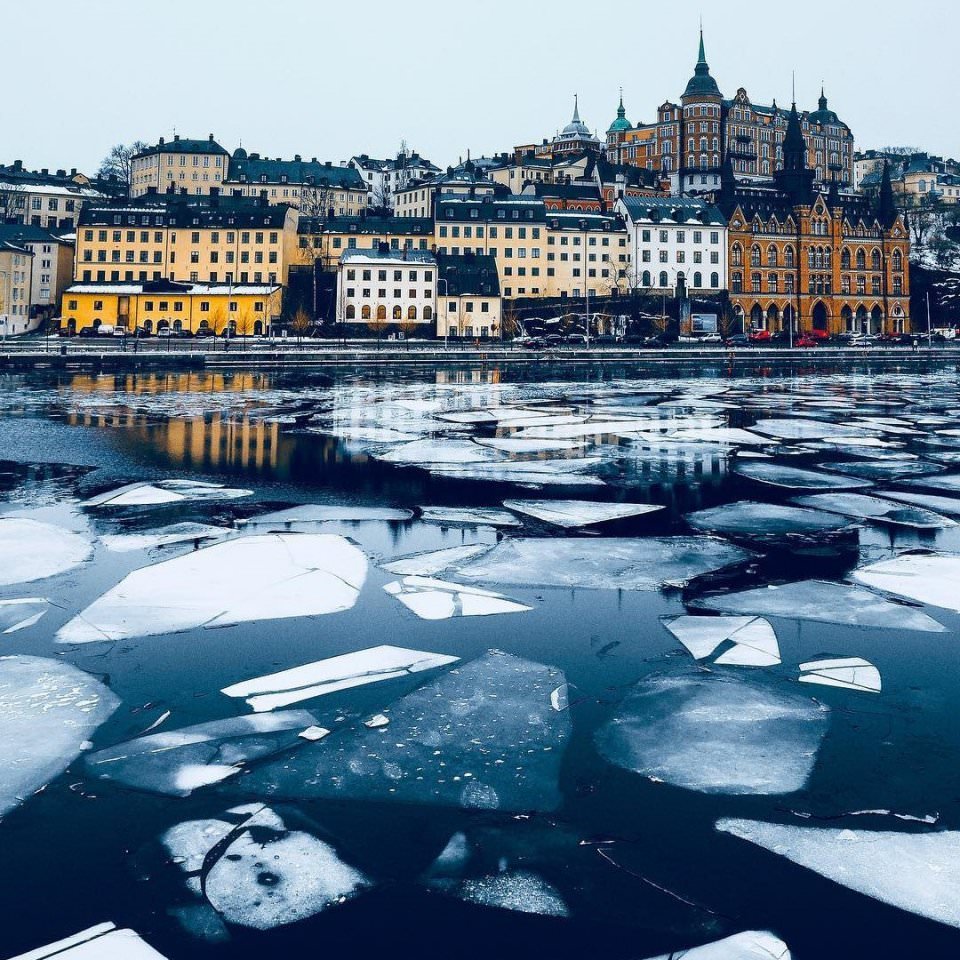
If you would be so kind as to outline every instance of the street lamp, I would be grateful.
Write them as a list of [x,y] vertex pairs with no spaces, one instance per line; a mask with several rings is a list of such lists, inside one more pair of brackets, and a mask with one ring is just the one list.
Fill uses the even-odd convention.
[[[439,263],[438,266],[437,288],[438,308],[438,317],[440,313],[440,294],[439,287],[441,283],[444,284],[444,298],[449,297],[449,284],[447,278],[439,278]],[[444,317],[444,345],[446,350],[448,346],[449,318],[448,313]]]

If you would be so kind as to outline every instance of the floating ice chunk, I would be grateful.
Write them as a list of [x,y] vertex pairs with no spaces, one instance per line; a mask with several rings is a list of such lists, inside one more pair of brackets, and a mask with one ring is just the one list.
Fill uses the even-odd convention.
[[772,418],[758,420],[753,427],[756,432],[780,439],[795,440],[818,440],[829,437],[844,437],[870,435],[880,431],[879,427],[865,425],[861,427],[854,427],[847,423],[839,424],[817,419],[785,419]]
[[475,558],[487,552],[492,548],[491,544],[483,543],[443,549],[414,555],[382,564],[382,569],[398,575],[430,576],[438,573],[450,567]]
[[794,502],[801,506],[891,526],[915,529],[938,529],[957,525],[954,521],[927,510],[916,508],[903,508],[881,497],[854,493],[833,493],[794,498]]
[[650,960],[791,960],[791,954],[787,945],[771,933],[764,931],[747,931],[722,940],[686,950],[675,951],[668,955],[661,955]]
[[690,440],[703,441],[728,445],[746,446],[759,445],[771,445],[770,439],[743,429],[723,427],[713,427],[715,428],[683,429],[671,433],[669,437],[680,440]]
[[4,634],[11,634],[33,625],[42,618],[50,606],[49,601],[43,598],[21,598],[15,599],[0,600],[0,630]]
[[321,431],[333,435],[345,440],[366,443],[384,444],[405,443],[423,439],[423,434],[381,427],[343,427]]
[[412,442],[395,447],[378,458],[394,464],[419,466],[426,468],[437,465],[448,464],[465,464],[497,461],[507,459],[504,453],[477,444],[471,440],[463,439],[429,439]]
[[418,576],[408,576],[401,582],[393,582],[384,586],[385,591],[395,597],[405,606],[422,619],[432,620],[447,619],[457,616],[482,616],[530,611],[531,607],[519,603],[496,593],[462,585]]
[[935,474],[945,469],[944,465],[922,461],[891,458],[884,460],[864,460],[848,462],[828,462],[817,465],[822,469],[852,476],[873,480],[887,480]]
[[720,418],[677,418],[673,419],[634,418],[630,419],[603,420],[599,419],[577,424],[534,426],[528,425],[518,432],[517,436],[524,439],[569,439],[608,436],[630,436],[637,433],[652,432],[674,432],[681,429],[712,429],[722,426],[723,422]]
[[612,503],[578,500],[506,500],[504,506],[517,512],[529,515],[546,522],[566,528],[572,528],[600,523],[659,511],[664,508],[660,505]]
[[448,468],[430,470],[432,475],[453,480],[463,480],[502,483],[509,483],[528,488],[540,488],[546,486],[589,487],[605,486],[604,481],[597,477],[571,471],[563,471],[552,469],[550,464],[558,461],[536,461],[541,468],[536,470],[530,468],[530,464],[513,463],[509,466],[496,469],[461,468],[455,469]]
[[735,473],[759,483],[794,490],[848,490],[872,486],[870,481],[856,478],[792,467],[778,463],[762,461],[750,461],[736,464],[734,468]]
[[227,488],[221,485],[190,480],[163,480],[150,483],[132,483],[96,496],[86,501],[83,505],[87,507],[119,507],[160,505],[193,500],[226,500],[237,499],[252,495],[252,490]]
[[200,523],[185,522],[164,527],[149,532],[112,535],[105,535],[100,538],[104,546],[115,552],[128,552],[187,542],[214,539],[229,535],[232,531],[226,528]]
[[544,916],[568,917],[569,911],[560,893],[540,877],[528,871],[519,870],[478,878],[465,879],[446,890],[462,900],[488,907]]
[[861,658],[835,658],[810,661],[800,664],[801,674],[798,678],[800,682],[839,687],[861,691],[879,693],[882,687],[881,676],[876,667],[868,661]]
[[332,733],[329,729],[315,725],[311,725],[298,734],[299,737],[309,742],[315,742],[320,740]]
[[0,517],[0,587],[42,579],[62,573],[87,560],[92,554],[91,545],[85,537],[77,533],[40,521],[24,517]]
[[240,772],[243,764],[300,745],[303,728],[315,726],[315,718],[304,710],[235,718],[202,724],[174,731],[166,731],[116,745],[85,757],[85,766],[91,776],[151,792],[175,796],[187,796],[195,789],[222,781]]
[[685,520],[696,530],[761,540],[775,540],[787,537],[812,537],[835,534],[849,528],[849,522],[833,513],[774,504],[746,501],[741,501],[687,514]]
[[791,793],[803,789],[814,766],[819,746],[829,724],[829,712],[804,696],[754,685],[731,677],[698,673],[694,674],[648,678],[637,683],[611,720],[596,733],[597,749],[610,763],[653,779],[705,793],[771,795]]
[[906,492],[900,491],[883,490],[877,492],[877,496],[887,499],[918,506],[922,508],[952,517],[960,517],[960,498],[936,496],[931,494]]
[[449,524],[458,524],[474,526],[515,527],[520,525],[520,521],[512,514],[504,510],[480,507],[470,508],[460,508],[437,506],[420,506],[421,520]]
[[333,521],[342,522],[365,522],[369,521],[398,522],[410,520],[413,516],[413,512],[407,509],[400,509],[354,505],[324,505],[306,504],[249,518],[246,525],[261,527],[267,526],[276,529],[314,525]]
[[808,580],[697,599],[690,603],[694,607],[732,614],[754,614],[828,623],[933,632],[944,632],[944,627],[921,611],[893,602],[870,591],[853,585],[813,580]]
[[362,552],[347,540],[335,535],[287,533],[249,536],[217,544],[132,572],[59,630],[56,638],[62,643],[81,643],[176,632],[201,627],[218,627],[250,621],[328,614],[352,608],[366,577],[367,560]]
[[476,442],[481,445],[490,447],[504,452],[517,454],[566,451],[575,450],[581,446],[579,441],[529,439],[514,437],[504,437],[502,438],[477,438]]
[[254,711],[261,712],[342,690],[406,676],[456,663],[460,658],[386,645],[381,645],[234,684],[223,689],[225,695],[236,698],[246,698],[248,704]]
[[549,811],[560,805],[558,776],[571,726],[569,711],[555,711],[550,694],[566,681],[561,670],[494,651],[476,660],[456,668],[395,702],[389,708],[390,723],[386,733],[358,725],[300,750],[292,757],[255,769],[245,778],[244,786],[257,794],[295,798],[342,798],[515,811]]
[[960,493],[960,474],[940,474],[899,481],[904,486],[943,491],[950,493]]
[[65,960],[166,960],[163,956],[143,941],[132,929],[117,929],[113,923],[106,922],[64,939],[11,958],[11,960],[45,960],[56,957]]
[[722,645],[725,649],[713,661],[718,664],[763,667],[776,665],[781,662],[779,646],[775,632],[769,622],[759,617],[715,617],[681,616],[664,620],[664,625],[687,649],[698,660],[709,659]]
[[58,776],[80,753],[85,743],[99,726],[110,717],[120,702],[112,692],[97,680],[67,663],[30,656],[0,657],[0,816],[17,806],[25,798]]
[[924,603],[960,612],[960,556],[943,554],[904,554],[897,557],[868,565],[857,570],[852,575],[854,579],[871,587]]
[[793,826],[739,819],[720,819],[716,829],[757,845],[857,892],[903,910],[955,927],[960,927],[960,832],[907,833]]
[[655,590],[666,584],[681,585],[701,575],[714,572],[749,559],[754,554],[726,542],[708,537],[582,539],[578,538],[537,538],[504,540],[484,556],[461,567],[455,576],[466,581],[508,585],[601,589]]

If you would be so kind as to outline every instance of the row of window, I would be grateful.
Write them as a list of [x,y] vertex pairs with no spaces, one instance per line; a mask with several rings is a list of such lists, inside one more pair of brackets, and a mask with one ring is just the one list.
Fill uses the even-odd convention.
[[[110,251],[109,261],[116,263],[123,261],[129,263],[137,262],[146,263],[151,262],[151,252],[147,250],[136,251],[129,249],[125,251],[115,250]],[[277,264],[279,260],[277,251],[270,251],[265,260],[263,251],[253,251],[253,263],[260,264],[264,263]],[[94,262],[94,250],[84,249],[81,262]],[[104,263],[108,261],[107,250],[96,250],[96,262]],[[195,250],[190,252],[189,262],[194,264],[201,263],[201,252]],[[152,253],[152,263],[164,263],[163,251],[155,250]],[[250,251],[242,250],[239,256],[239,263],[246,264],[251,262]],[[224,253],[224,262],[230,264],[236,262],[235,252],[231,250]],[[210,251],[208,258],[210,263],[220,263],[220,251]],[[170,251],[167,262],[176,263],[176,251]]]
[[[164,279],[163,271],[155,270],[151,272],[143,270],[136,272],[132,270],[123,271],[123,277],[120,270],[111,270],[108,278],[106,270],[82,270],[81,282],[117,282],[121,281],[134,282],[158,281]],[[247,272],[242,270],[237,276],[232,272],[226,272],[221,279],[219,272],[211,271],[204,282],[232,284],[262,283],[266,282],[275,286],[278,281],[277,273],[268,272],[265,277],[262,271]],[[191,270],[188,278],[190,282],[200,282],[199,273]],[[172,281],[177,281],[176,273],[171,271],[166,278]]]
[[[652,262],[652,250],[645,249],[641,251],[641,262],[647,263]],[[685,263],[687,259],[687,252],[683,250],[675,251],[675,259],[677,263]],[[669,250],[661,249],[659,252],[659,263],[669,263]],[[693,262],[698,264],[703,262],[703,252],[696,249],[693,253]],[[709,255],[711,264],[719,264],[720,260],[720,255],[718,251],[712,251]]]
[[[137,232],[133,230],[122,231],[101,229],[96,232],[98,242],[103,243],[108,242],[108,235],[112,243],[137,243]],[[250,244],[252,235],[254,244],[263,245],[267,236],[270,245],[279,244],[279,234],[276,230],[268,233],[262,231],[239,231],[241,244]],[[221,238],[220,231],[214,230],[209,233],[209,243],[218,244]],[[228,244],[236,243],[237,231],[225,231],[225,239]],[[142,230],[139,233],[139,243],[150,243],[150,231]],[[164,231],[153,231],[153,243],[164,243]],[[94,231],[87,228],[84,232],[84,242],[94,242]],[[201,243],[201,231],[191,231],[191,243]],[[177,243],[177,232],[171,232],[168,237],[171,244]]]
[[[412,321],[418,320],[429,321],[433,320],[433,310],[431,306],[425,306],[419,314],[416,306],[410,305],[406,312],[406,319]],[[361,307],[360,316],[361,320],[370,320],[375,318],[372,305],[366,304]],[[382,304],[376,307],[376,319],[382,321],[388,321],[388,311],[386,306]],[[345,311],[345,320],[357,320],[357,309],[355,305],[347,304]],[[399,321],[404,319],[403,309],[397,304],[392,310],[392,320]]]
[[[649,271],[643,271],[640,277],[640,286],[644,288],[651,288],[656,287],[668,290],[671,286],[669,274],[665,271],[661,271],[657,278],[658,282],[654,284],[654,275]],[[692,289],[720,289],[720,277],[718,272],[711,273],[709,287],[705,288],[703,282],[703,274],[698,271],[692,274]]]
[[[421,273],[415,269],[410,269],[408,273],[409,282],[432,282],[433,276],[433,270],[426,270]],[[372,269],[361,269],[361,277],[362,281],[372,281]],[[381,282],[387,282],[389,270],[381,269],[377,271],[377,279]],[[357,270],[349,267],[346,271],[347,281],[357,280]],[[392,272],[394,282],[402,281],[403,270],[395,268]]]
[[[810,294],[832,294],[833,288],[832,278],[828,275],[817,275],[809,277],[808,288]],[[772,293],[780,292],[780,276],[772,273],[767,276],[766,291]],[[742,273],[734,273],[730,281],[733,293],[744,293],[744,282]],[[751,275],[750,291],[754,293],[763,292],[763,277],[759,272]],[[788,274],[783,277],[783,293],[792,294],[796,292],[795,275]],[[875,276],[870,279],[870,293],[876,296],[882,295],[882,282],[880,277]],[[842,276],[840,294],[849,295],[854,291],[850,276]],[[903,296],[903,278],[898,276],[893,278],[892,287],[892,296]],[[859,275],[856,279],[856,293],[862,295],[867,294],[868,278]]]

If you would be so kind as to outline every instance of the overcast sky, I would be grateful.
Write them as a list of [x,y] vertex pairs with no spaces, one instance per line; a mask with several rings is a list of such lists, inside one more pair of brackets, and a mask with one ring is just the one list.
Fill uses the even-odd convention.
[[470,152],[488,154],[551,136],[570,119],[574,91],[579,93],[582,118],[602,134],[614,117],[621,84],[630,121],[649,122],[664,99],[678,99],[695,64],[699,15],[703,11],[708,61],[725,97],[744,85],[754,102],[789,104],[794,68],[799,106],[813,109],[823,80],[832,107],[854,129],[858,150],[898,143],[959,157],[956,6],[946,0],[912,0],[908,3],[814,0],[788,5],[741,1],[648,3],[637,0],[447,2],[388,0],[169,0],[157,5],[123,0],[48,0],[44,3],[4,3],[2,65],[7,91],[0,116],[0,162],[21,158],[29,167],[76,167],[92,173],[112,143],[166,136],[203,137],[212,132],[223,146],[289,158],[295,154],[339,161],[357,153],[391,156],[403,141],[443,167]]

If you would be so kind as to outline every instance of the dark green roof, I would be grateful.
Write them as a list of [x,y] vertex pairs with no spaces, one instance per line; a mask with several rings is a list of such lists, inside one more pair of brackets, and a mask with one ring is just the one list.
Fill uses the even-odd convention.
[[213,135],[211,133],[208,138],[204,140],[175,137],[169,141],[161,138],[157,144],[140,152],[136,157],[142,157],[162,153],[186,153],[209,154],[229,155],[227,150],[213,139]]
[[361,235],[375,235],[380,236],[422,234],[426,236],[432,236],[434,223],[432,218],[363,216],[359,217],[301,217],[298,224],[298,233],[303,234],[330,233],[344,234],[355,233]]
[[721,93],[715,80],[710,74],[709,66],[706,60],[703,34],[701,30],[700,39],[699,55],[694,75],[688,83],[682,98],[710,96],[720,97]]
[[256,152],[240,158],[235,153],[230,165],[228,183],[313,184],[362,191],[366,190],[366,184],[360,172],[353,167],[344,167],[328,162],[321,162],[314,159],[307,161],[297,158],[290,160],[263,158]]
[[495,297],[500,295],[500,288],[497,261],[494,256],[469,253],[462,255],[437,254],[438,279],[446,281],[444,296],[453,297],[468,295]]
[[181,228],[202,227],[283,229],[290,207],[286,205],[267,205],[252,199],[170,194],[154,194],[130,200],[84,205],[78,221],[78,227],[100,226],[121,227],[173,226]]

